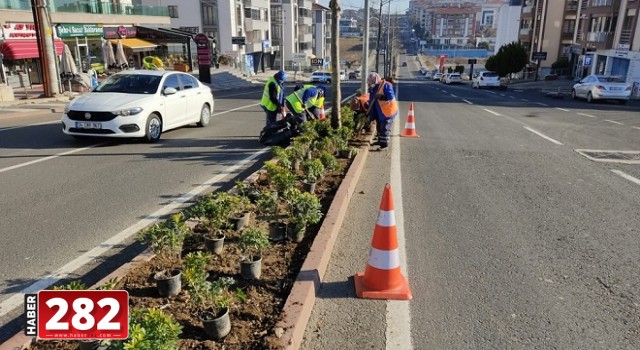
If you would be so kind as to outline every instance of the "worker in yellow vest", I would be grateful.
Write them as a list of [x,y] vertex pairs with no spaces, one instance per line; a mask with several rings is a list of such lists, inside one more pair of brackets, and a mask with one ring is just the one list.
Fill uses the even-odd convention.
[[315,119],[320,119],[320,115],[324,113],[324,105],[326,90],[326,88],[322,86],[317,86],[318,94],[318,95],[315,102],[309,109],[309,110],[313,115]]
[[302,123],[314,117],[309,108],[315,106],[318,95],[318,90],[316,86],[310,85],[304,85],[289,95],[285,99],[285,104],[290,113],[295,117],[298,123]]
[[271,77],[269,79],[265,85],[261,101],[261,106],[266,114],[266,127],[272,127],[276,126],[278,119],[277,117],[278,113],[282,113],[284,106],[284,83],[286,80],[286,75],[284,71],[280,70]]

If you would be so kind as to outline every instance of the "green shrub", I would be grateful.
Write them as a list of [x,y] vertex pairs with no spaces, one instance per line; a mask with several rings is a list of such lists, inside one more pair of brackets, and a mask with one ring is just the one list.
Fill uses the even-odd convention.
[[321,161],[325,168],[326,169],[333,171],[337,171],[341,170],[341,166],[336,157],[332,154],[326,151],[322,151],[319,155],[318,159]]
[[171,216],[169,220],[154,225],[138,232],[137,239],[150,247],[155,254],[162,256],[179,256],[182,249],[183,242],[190,230],[184,221],[185,217],[182,213],[178,213]]
[[320,159],[310,159],[303,162],[302,167],[306,180],[311,183],[315,183],[323,177],[325,171],[325,167]]
[[110,341],[107,348],[109,350],[173,350],[177,349],[177,342],[182,331],[182,326],[170,315],[161,310],[155,308],[145,309],[134,309],[130,310],[129,325],[129,338],[125,340],[115,341]]
[[263,230],[256,227],[249,227],[242,232],[240,239],[240,243],[242,246],[245,253],[249,255],[254,252],[259,254],[262,250],[270,245],[268,234],[267,232]]

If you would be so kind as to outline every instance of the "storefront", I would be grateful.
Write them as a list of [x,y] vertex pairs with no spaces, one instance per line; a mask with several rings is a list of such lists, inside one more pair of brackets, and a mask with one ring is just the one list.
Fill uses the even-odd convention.
[[120,26],[116,27],[103,27],[103,37],[111,42],[114,48],[117,46],[118,41],[120,41],[124,49],[124,54],[127,59],[128,65],[132,68],[138,69],[142,68],[142,59],[146,56],[152,55],[157,56],[156,51],[157,53],[158,44],[147,40],[141,37],[137,27],[133,26]]
[[[3,41],[0,45],[0,52],[3,56],[3,64],[8,84],[15,87],[25,86],[30,87],[31,84],[41,84],[42,80],[38,44],[36,38],[36,32],[34,23],[4,23],[2,26]],[[57,56],[61,56],[64,44],[61,40],[54,36],[54,44]]]
[[86,72],[89,66],[100,73],[104,73],[104,68],[102,61],[101,39],[103,35],[103,29],[102,25],[94,24],[57,24],[55,27],[58,37],[62,39],[63,42],[69,46],[79,70]]
[[169,69],[184,70],[192,71],[193,67],[193,63],[196,58],[195,51],[195,43],[193,43],[193,36],[190,32],[175,29],[137,26],[136,36],[140,39],[151,42],[158,45],[157,49],[155,50],[154,55],[159,57],[164,62],[165,68]]

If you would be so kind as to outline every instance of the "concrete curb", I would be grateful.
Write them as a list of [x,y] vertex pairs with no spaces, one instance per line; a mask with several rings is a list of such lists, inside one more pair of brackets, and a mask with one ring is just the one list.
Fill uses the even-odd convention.
[[[292,350],[300,348],[315,302],[316,297],[326,271],[338,235],[348,208],[348,205],[353,194],[365,164],[369,151],[369,146],[362,146],[340,186],[328,211],[321,227],[303,264],[284,306],[282,314],[283,318],[276,325],[275,331],[279,338],[280,344],[283,348]],[[366,138],[370,141],[374,134],[372,133]]]

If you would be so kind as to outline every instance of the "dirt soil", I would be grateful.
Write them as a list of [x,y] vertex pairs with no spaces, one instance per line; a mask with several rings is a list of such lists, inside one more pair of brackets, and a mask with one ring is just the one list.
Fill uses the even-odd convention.
[[[230,315],[232,326],[231,333],[220,341],[209,340],[198,317],[199,313],[184,290],[177,297],[163,298],[159,296],[152,275],[160,269],[180,266],[177,261],[159,261],[155,258],[141,265],[122,279],[117,289],[125,289],[130,293],[130,308],[160,308],[171,315],[184,327],[177,348],[186,350],[197,349],[278,349],[274,329],[298,273],[322,222],[308,228],[304,240],[300,243],[288,241],[274,243],[263,252],[262,273],[260,280],[254,281],[246,281],[240,276],[239,263],[241,252],[238,244],[239,232],[227,231],[222,254],[214,257],[208,266],[209,280],[214,280],[220,277],[233,277],[237,283],[231,288],[241,288],[247,296],[246,302],[236,302],[230,306]],[[329,174],[317,184],[316,193],[321,199],[323,213],[326,213],[341,182],[352,160],[348,159],[338,159],[343,167],[342,171]],[[30,350],[72,350],[77,348],[77,341],[41,341],[31,345]],[[198,239],[193,238],[185,241],[183,255],[191,251],[204,250],[204,244]],[[252,225],[268,229],[268,222],[252,213]],[[252,185],[264,188],[264,184],[258,181]],[[365,138],[361,138],[356,144],[361,144]]]

